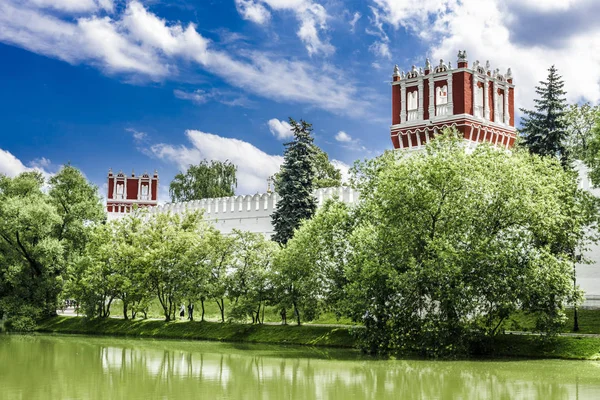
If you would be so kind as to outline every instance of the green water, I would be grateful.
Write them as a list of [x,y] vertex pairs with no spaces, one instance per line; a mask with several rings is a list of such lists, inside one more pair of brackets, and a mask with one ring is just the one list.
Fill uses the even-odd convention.
[[378,360],[362,356],[356,352],[320,350],[292,347],[241,345],[205,342],[162,341],[76,336],[32,336],[0,335],[0,399],[279,399],[596,399],[600,399],[600,362],[589,362],[546,360],[510,361],[464,361]]

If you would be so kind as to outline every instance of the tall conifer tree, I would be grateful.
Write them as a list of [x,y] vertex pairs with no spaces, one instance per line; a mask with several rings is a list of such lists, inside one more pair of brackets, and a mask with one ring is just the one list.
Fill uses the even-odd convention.
[[567,165],[568,157],[566,143],[567,137],[566,120],[567,106],[562,78],[553,64],[549,69],[547,81],[540,81],[541,86],[536,86],[536,92],[540,98],[534,99],[535,110],[520,109],[525,115],[522,121],[522,128],[520,132],[524,137],[524,144],[531,153],[543,156],[552,156],[560,159],[563,165]]
[[311,218],[316,209],[316,200],[313,196],[315,185],[314,154],[313,139],[311,135],[312,125],[302,120],[298,122],[290,118],[290,123],[294,136],[293,141],[285,144],[284,160],[279,177],[278,188],[278,193],[281,197],[272,216],[273,223],[275,232],[272,239],[277,242],[284,245],[292,238],[295,229],[299,227],[302,220]]

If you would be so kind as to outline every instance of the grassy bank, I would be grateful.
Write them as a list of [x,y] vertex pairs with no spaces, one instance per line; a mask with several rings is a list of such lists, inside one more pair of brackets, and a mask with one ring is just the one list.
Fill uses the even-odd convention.
[[156,320],[136,320],[132,321],[112,318],[90,320],[79,317],[54,317],[39,324],[38,331],[42,332],[124,336],[158,338],[239,342],[281,344],[287,344],[351,348],[355,344],[350,332],[352,327],[305,326],[257,325],[208,322],[167,322]]
[[[355,340],[351,333],[352,327],[318,326],[303,325],[299,327],[294,325],[283,326],[277,325],[224,324],[212,322],[167,322],[156,320],[139,320],[131,321],[114,318],[90,320],[79,317],[55,317],[42,322],[37,331],[50,333],[73,334],[104,335],[157,338],[257,343],[302,345],[347,348],[355,347]],[[486,349],[482,357],[547,358],[587,360],[600,360],[600,337],[569,337],[561,336],[546,340],[534,335],[499,335]]]
[[560,336],[545,340],[533,335],[499,335],[494,341],[492,352],[492,356],[499,357],[547,358],[579,360],[600,360],[600,338],[596,337],[574,337]]

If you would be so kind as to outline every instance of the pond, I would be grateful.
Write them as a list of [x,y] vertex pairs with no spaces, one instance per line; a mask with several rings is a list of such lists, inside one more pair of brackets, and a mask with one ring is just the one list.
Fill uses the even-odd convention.
[[280,346],[97,337],[41,335],[0,335],[0,399],[294,399],[596,399],[600,398],[600,362],[547,360],[441,361],[413,360],[382,360],[367,357],[353,351]]

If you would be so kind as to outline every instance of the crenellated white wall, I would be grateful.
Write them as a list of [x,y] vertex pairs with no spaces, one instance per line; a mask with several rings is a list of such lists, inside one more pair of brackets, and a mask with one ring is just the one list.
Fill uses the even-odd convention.
[[[203,210],[205,219],[213,222],[222,233],[228,234],[234,229],[259,233],[269,237],[274,233],[271,221],[271,216],[275,210],[277,202],[280,197],[275,193],[262,193],[264,194],[246,195],[206,199],[177,203],[171,203],[150,208],[149,213],[178,213]],[[335,198],[345,203],[357,203],[359,196],[359,192],[349,187],[319,188],[314,193],[319,208],[327,199]],[[122,217],[124,213],[108,213],[108,219],[114,219]]]

